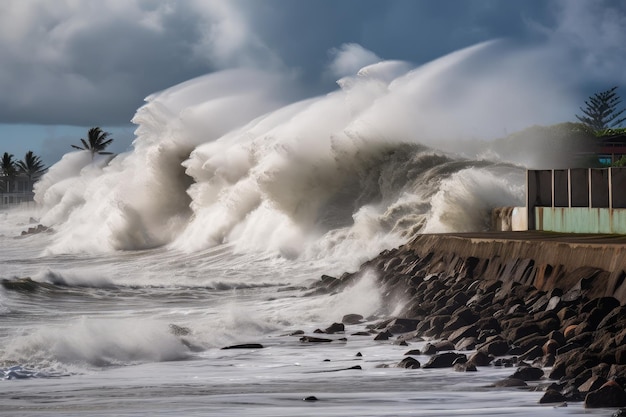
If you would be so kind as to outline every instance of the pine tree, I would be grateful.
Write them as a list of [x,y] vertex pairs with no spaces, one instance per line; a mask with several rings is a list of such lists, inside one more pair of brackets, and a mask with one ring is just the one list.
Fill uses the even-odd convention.
[[593,95],[585,102],[585,107],[580,108],[584,115],[582,116],[576,115],[576,118],[585,125],[594,131],[599,131],[611,128],[619,127],[620,124],[626,121],[626,117],[620,117],[626,109],[617,109],[621,101],[616,92],[618,87],[616,86],[610,89]]

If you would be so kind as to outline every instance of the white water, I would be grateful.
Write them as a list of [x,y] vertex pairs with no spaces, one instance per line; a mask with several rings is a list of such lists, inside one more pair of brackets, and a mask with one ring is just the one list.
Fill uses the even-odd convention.
[[[477,374],[375,367],[399,362],[407,348],[356,336],[324,346],[305,346],[288,333],[299,328],[309,333],[355,312],[374,320],[390,315],[397,306],[382,306],[374,277],[368,276],[342,293],[312,296],[307,288],[324,273],[337,275],[421,232],[485,230],[492,207],[522,203],[523,169],[463,153],[473,124],[487,124],[486,97],[474,94],[487,83],[490,73],[459,83],[459,73],[492,46],[479,45],[413,70],[406,63],[385,62],[366,67],[354,76],[339,80],[340,89],[325,96],[290,103],[283,91],[289,87],[280,77],[250,70],[228,71],[196,79],[151,96],[133,118],[138,127],[133,151],[113,158],[80,152],[67,154],[36,186],[37,210],[0,211],[0,278],[30,277],[40,284],[34,292],[0,289],[0,367],[7,380],[0,382],[0,406],[11,415],[445,415],[583,415],[580,405],[565,408],[537,407],[540,392],[486,390],[485,385],[511,374],[513,370],[481,369]],[[32,216],[55,231],[19,237]],[[485,94],[517,93],[522,86],[497,80]],[[222,346],[248,342],[262,343],[267,348],[249,351],[221,351]],[[526,96],[518,95],[519,102],[499,105],[498,117],[511,119]],[[188,329],[188,334],[175,334],[173,325]],[[319,402],[302,402],[307,395],[317,395]],[[363,370],[341,370],[359,363]]]

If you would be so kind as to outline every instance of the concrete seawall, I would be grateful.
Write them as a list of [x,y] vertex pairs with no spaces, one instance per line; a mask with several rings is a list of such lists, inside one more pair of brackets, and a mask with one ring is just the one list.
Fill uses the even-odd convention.
[[626,303],[626,236],[606,235],[561,234],[529,231],[531,232],[506,232],[421,235],[408,244],[400,248],[400,252],[413,253],[424,259],[428,259],[427,271],[431,273],[466,274],[478,278],[520,282],[544,291],[559,288],[566,292],[572,290],[583,290],[590,296],[612,296],[618,299],[622,304]]
[[[351,285],[366,274],[378,277],[383,319],[372,328],[376,340],[389,340],[395,336],[394,345],[424,338],[429,340],[421,354],[434,355],[423,367],[452,367],[463,372],[474,371],[483,366],[518,366],[518,370],[495,387],[527,386],[526,381],[539,381],[547,378],[554,381],[539,402],[543,404],[584,401],[585,408],[626,407],[626,257],[626,236],[606,235],[558,234],[534,231],[423,235],[398,248],[384,251],[352,273],[346,273],[338,278],[324,275],[313,289],[317,292],[334,292]],[[469,358],[463,351],[475,351]],[[395,366],[407,367],[404,361]]]

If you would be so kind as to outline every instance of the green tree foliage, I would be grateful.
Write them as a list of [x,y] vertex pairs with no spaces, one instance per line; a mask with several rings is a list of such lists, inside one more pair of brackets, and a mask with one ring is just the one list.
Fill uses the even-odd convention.
[[5,152],[2,157],[0,164],[0,173],[3,180],[1,184],[3,191],[10,191],[10,182],[14,179],[17,174],[16,164],[13,158],[13,155]]
[[28,176],[29,180],[36,178],[42,174],[46,169],[44,165],[39,156],[36,156],[32,151],[28,151],[25,155],[24,159],[15,163],[16,166],[20,173],[22,173]]
[[577,119],[591,130],[595,132],[617,127],[626,120],[626,117],[620,117],[626,109],[618,109],[621,101],[616,92],[617,86],[605,91],[592,95],[585,102],[585,107],[580,108],[584,116],[575,115]]
[[105,152],[105,149],[113,142],[113,138],[110,138],[110,132],[105,132],[99,127],[94,127],[89,129],[87,139],[80,138],[82,145],[83,146],[71,145],[74,149],[82,150],[86,150],[91,152],[93,158],[97,154],[112,154],[109,152]]
[[626,155],[624,156],[623,156],[612,164],[611,166],[614,167],[625,167],[626,165]]

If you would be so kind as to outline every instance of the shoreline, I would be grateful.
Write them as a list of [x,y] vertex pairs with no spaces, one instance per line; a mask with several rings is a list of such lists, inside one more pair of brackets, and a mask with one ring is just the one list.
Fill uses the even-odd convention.
[[[434,342],[427,347],[432,362],[461,371],[473,371],[482,367],[506,364],[517,367],[517,371],[504,381],[496,382],[508,386],[524,386],[530,381],[546,383],[547,389],[540,403],[549,404],[583,401],[586,408],[626,408],[626,271],[626,236],[610,235],[578,235],[538,232],[495,232],[491,233],[456,233],[436,235],[421,235],[399,248],[384,251],[353,273],[345,273],[339,278],[323,276],[316,286],[319,291],[334,292],[352,284],[369,271],[377,274],[386,306],[402,305],[401,312],[376,326],[376,341],[384,337],[399,343],[425,336]],[[464,356],[463,351],[474,352],[470,357]],[[411,367],[422,366],[411,361]]]

